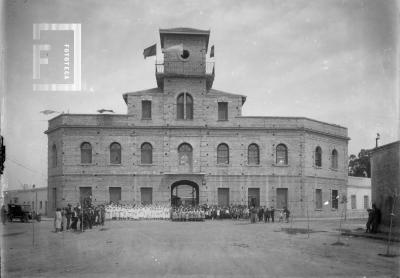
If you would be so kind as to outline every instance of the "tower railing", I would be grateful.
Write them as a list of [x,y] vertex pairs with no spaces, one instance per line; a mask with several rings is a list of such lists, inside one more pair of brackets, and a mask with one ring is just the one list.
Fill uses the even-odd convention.
[[[215,63],[209,61],[205,63],[205,67],[201,64],[196,65],[193,63],[188,63],[184,61],[170,61],[166,62],[162,61],[156,61],[155,70],[156,74],[173,74],[196,75],[215,75]],[[166,66],[168,69],[168,71],[165,70]]]

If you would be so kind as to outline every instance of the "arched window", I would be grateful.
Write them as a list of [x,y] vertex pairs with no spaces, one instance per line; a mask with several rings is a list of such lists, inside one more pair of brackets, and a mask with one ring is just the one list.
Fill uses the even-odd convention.
[[183,143],[178,147],[178,151],[179,165],[187,165],[191,166],[192,164],[192,148],[189,144],[185,143]]
[[331,157],[331,168],[336,169],[338,168],[338,153],[336,149],[335,148],[332,152]]
[[149,143],[143,143],[141,147],[141,164],[152,164],[152,145]]
[[115,142],[110,145],[110,163],[113,164],[121,164],[121,145],[118,143]]
[[217,150],[217,164],[229,164],[229,148],[227,144],[223,143],[222,143],[218,145]]
[[279,165],[287,165],[288,163],[288,153],[286,145],[282,144],[278,144],[276,148],[276,164]]
[[55,144],[52,147],[51,157],[52,165],[53,169],[55,167],[57,167],[57,159],[58,161],[57,154],[57,148]]
[[320,146],[316,147],[315,152],[315,166],[320,167],[322,167],[322,151],[320,147],[318,147]]
[[85,143],[82,143],[80,148],[81,152],[81,163],[84,164],[88,164],[92,163],[92,148],[90,143],[86,142],[83,142]]
[[191,95],[187,93],[183,93],[179,95],[177,99],[177,119],[181,119],[188,120],[193,119],[193,99]]
[[257,144],[250,144],[248,147],[248,164],[251,165],[258,165],[260,163],[259,154],[259,148]]

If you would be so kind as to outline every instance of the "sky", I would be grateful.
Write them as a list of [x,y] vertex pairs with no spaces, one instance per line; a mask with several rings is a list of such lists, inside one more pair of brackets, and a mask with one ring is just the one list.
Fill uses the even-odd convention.
[[[376,133],[380,133],[380,146],[399,139],[398,25],[399,21],[398,3],[394,0],[231,0],[189,1],[165,0],[134,1],[76,0],[72,1],[50,0],[16,0],[1,2],[2,24],[0,31],[2,76],[1,91],[1,132],[5,139],[7,151],[6,171],[2,181],[3,188],[14,189],[21,188],[25,185],[47,186],[47,137],[44,133],[48,125],[47,121],[56,115],[45,115],[39,112],[47,109],[62,112],[91,114],[102,108],[114,110],[117,114],[126,114],[127,110],[122,93],[157,87],[154,72],[155,57],[143,59],[143,49],[159,41],[159,28],[188,27],[211,30],[210,45],[215,45],[215,60],[216,74],[213,88],[228,92],[246,95],[247,100],[243,108],[243,116],[300,116],[348,127],[349,143],[349,154],[357,154],[361,149],[374,148]],[[34,23],[81,23],[82,91],[41,92],[32,90],[33,78],[33,27]],[[56,43],[64,40],[60,34],[48,37],[44,34],[41,39]],[[43,66],[42,75],[51,76],[55,68]],[[58,56],[48,56],[50,60]]]

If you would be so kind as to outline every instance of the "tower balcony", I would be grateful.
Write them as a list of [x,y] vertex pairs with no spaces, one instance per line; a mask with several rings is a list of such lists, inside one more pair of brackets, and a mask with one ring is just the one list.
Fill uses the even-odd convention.
[[211,88],[214,80],[215,74],[215,62],[206,62],[205,66],[201,63],[199,64],[189,63],[182,61],[169,61],[167,62],[156,62],[155,67],[155,71],[157,83],[158,87],[163,88],[164,82],[164,77],[202,77],[206,78],[206,82],[207,90]]

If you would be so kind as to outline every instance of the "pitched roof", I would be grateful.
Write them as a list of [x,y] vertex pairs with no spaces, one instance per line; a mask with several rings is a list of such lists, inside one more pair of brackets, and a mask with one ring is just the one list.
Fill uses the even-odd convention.
[[192,28],[182,27],[176,27],[178,28],[160,29],[159,28],[160,34],[162,33],[181,34],[185,34],[204,35],[208,35],[210,34],[210,30],[204,30]]
[[243,98],[242,99],[242,104],[244,104],[246,100],[247,96],[239,94],[235,94],[222,91],[213,89],[211,89],[207,92],[209,93],[219,95],[234,96]]
[[168,34],[172,34],[189,35],[205,36],[206,38],[206,49],[208,49],[208,45],[210,33],[210,30],[204,30],[192,28],[184,27],[176,27],[178,28],[160,29],[159,28],[160,36],[161,47],[164,48],[164,36]]
[[143,90],[132,92],[128,92],[123,94],[123,98],[125,102],[126,104],[127,102],[127,97],[130,95],[139,95],[148,94],[157,93],[161,93],[163,92],[162,89],[158,88],[154,88]]
[[[163,90],[157,87],[158,88],[154,88],[143,90],[132,92],[128,92],[123,94],[123,97],[126,103],[127,103],[127,97],[130,95],[134,95],[139,96],[137,95],[152,94],[162,94],[163,92]],[[212,94],[216,95],[234,97],[241,97],[242,99],[242,103],[243,105],[246,100],[246,96],[245,95],[237,94],[230,93],[218,90],[212,89],[211,88],[208,92],[208,94]]]

